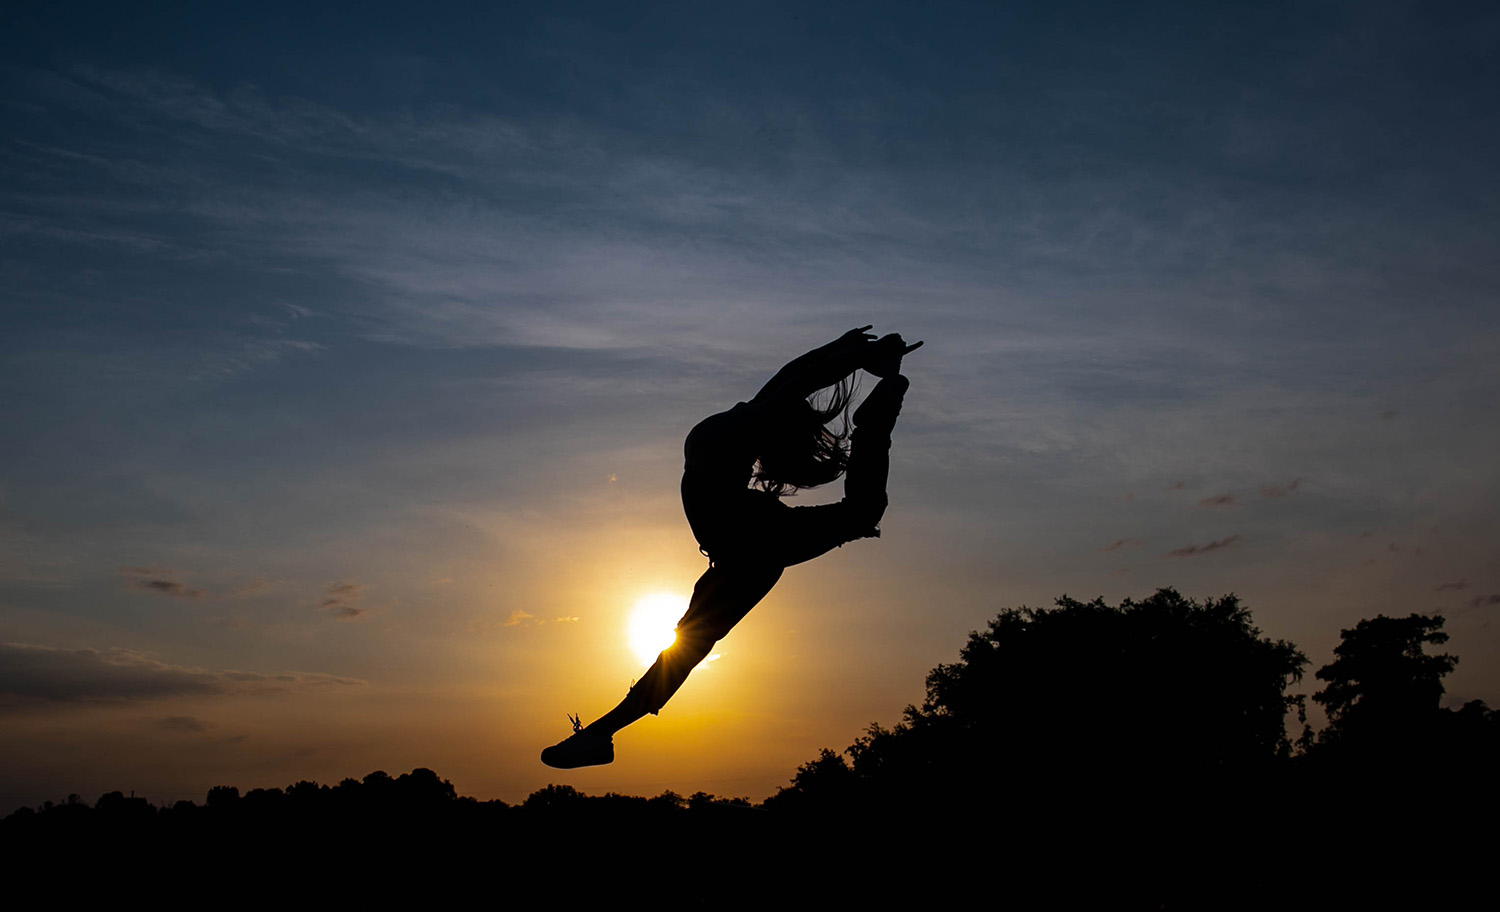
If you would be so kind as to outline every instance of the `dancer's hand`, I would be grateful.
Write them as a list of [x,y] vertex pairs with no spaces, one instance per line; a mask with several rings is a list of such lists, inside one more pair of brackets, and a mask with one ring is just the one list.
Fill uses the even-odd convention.
[[834,344],[853,348],[862,346],[876,339],[875,335],[867,331],[872,328],[872,324],[847,331]]
[[875,341],[871,346],[870,359],[863,367],[867,372],[882,379],[900,373],[902,358],[923,345],[922,340],[908,346],[899,334],[889,334]]

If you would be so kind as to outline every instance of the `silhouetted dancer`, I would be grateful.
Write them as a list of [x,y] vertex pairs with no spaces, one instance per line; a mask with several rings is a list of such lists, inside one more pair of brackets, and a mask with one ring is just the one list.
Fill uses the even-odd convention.
[[[566,769],[611,763],[614,757],[613,734],[649,713],[656,714],[709,652],[771,589],[787,567],[809,560],[852,540],[880,535],[877,526],[887,506],[886,487],[892,431],[910,381],[899,373],[902,357],[923,344],[907,345],[897,333],[876,339],[865,326],[848,332],[838,339],[787,364],[750,400],[700,422],[686,437],[682,498],[689,525],[711,565],[695,585],[688,609],[676,628],[676,638],[615,708],[585,728],[573,716],[574,735],[541,753],[544,764]],[[833,481],[845,474],[845,497],[836,504],[791,508],[780,499],[787,494]],[[846,419],[839,434],[827,427],[835,417],[849,413],[853,375],[860,368],[881,379],[854,414],[852,434]],[[832,386],[832,395],[825,408],[814,407],[808,397]]]

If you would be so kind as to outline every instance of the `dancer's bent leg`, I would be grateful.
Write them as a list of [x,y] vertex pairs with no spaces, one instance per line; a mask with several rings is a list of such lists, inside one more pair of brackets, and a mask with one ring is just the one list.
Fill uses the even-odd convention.
[[910,381],[899,373],[881,380],[855,413],[849,464],[846,471],[845,500],[864,518],[872,518],[872,525],[880,520],[887,503],[886,490],[889,472],[889,454],[892,434]]
[[835,504],[785,509],[779,518],[781,526],[772,537],[781,563],[790,566],[810,560],[850,541],[879,535],[878,525],[888,505],[887,489],[891,435],[910,381],[902,375],[893,375],[880,381],[856,412],[845,479],[845,497]]
[[656,714],[682,685],[694,667],[709,654],[715,642],[727,634],[770,590],[783,573],[780,566],[714,566],[704,573],[695,586],[688,610],[678,624],[676,642],[659,655],[654,663],[617,706],[584,729],[590,734],[608,737],[647,714]]

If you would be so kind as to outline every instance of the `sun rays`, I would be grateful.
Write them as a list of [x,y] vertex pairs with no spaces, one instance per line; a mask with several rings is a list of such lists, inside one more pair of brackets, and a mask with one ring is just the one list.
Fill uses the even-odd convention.
[[674,643],[676,624],[686,610],[687,600],[680,596],[661,592],[645,595],[637,600],[629,615],[627,623],[627,642],[634,656],[643,664],[649,664],[655,660],[657,654]]

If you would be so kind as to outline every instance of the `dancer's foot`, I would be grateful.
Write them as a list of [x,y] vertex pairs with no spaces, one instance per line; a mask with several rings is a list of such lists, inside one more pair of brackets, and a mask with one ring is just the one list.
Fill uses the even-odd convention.
[[862,366],[868,373],[883,379],[899,374],[903,357],[924,345],[921,340],[908,346],[899,334],[889,334],[867,345],[868,354]]
[[574,727],[574,734],[563,741],[542,751],[541,758],[543,763],[553,768],[566,769],[609,764],[615,759],[612,736],[595,734],[583,728],[577,717],[569,715]]

